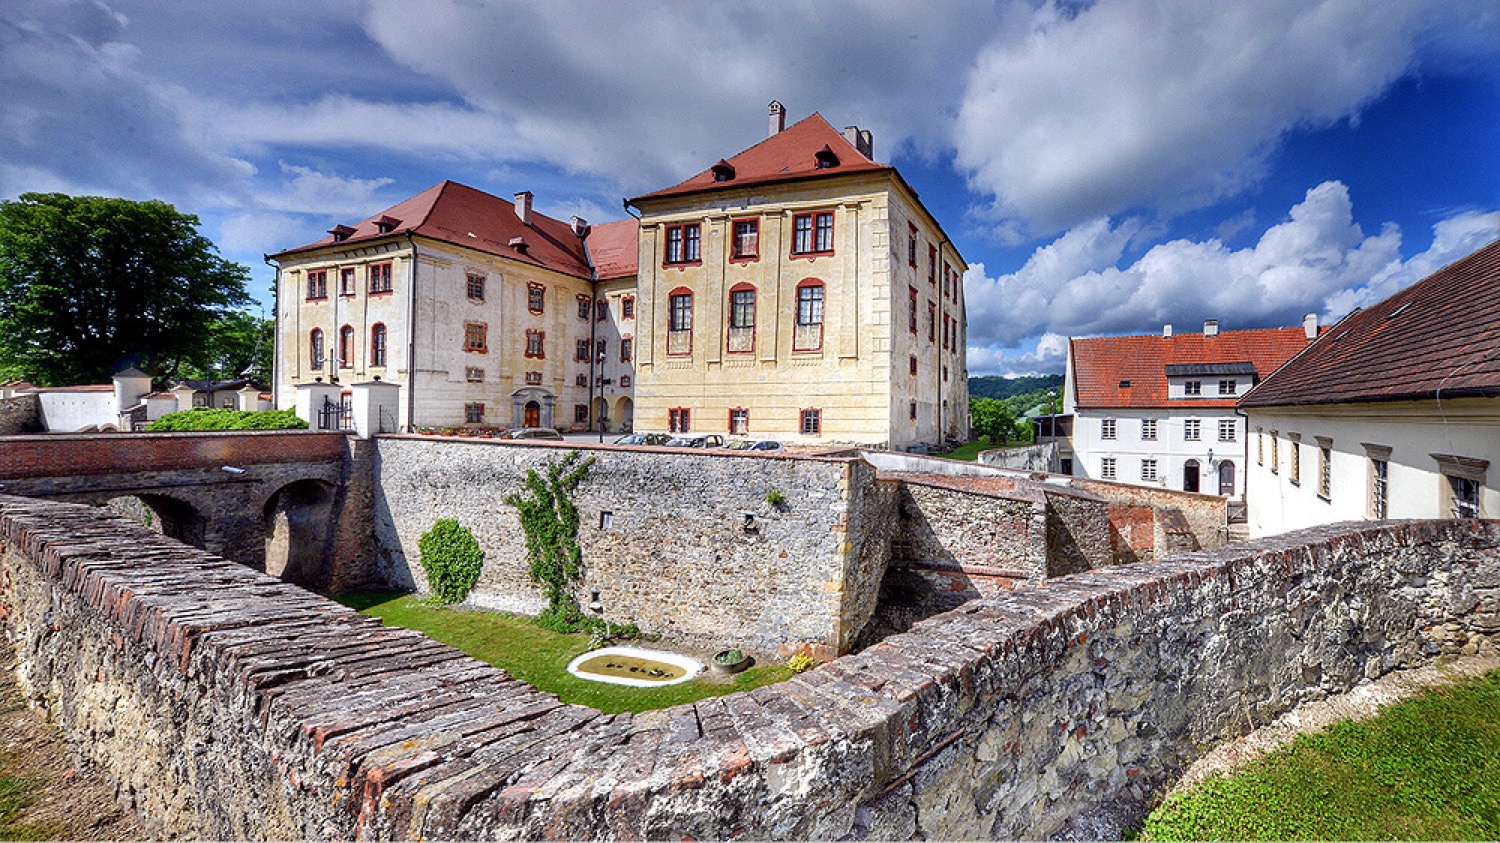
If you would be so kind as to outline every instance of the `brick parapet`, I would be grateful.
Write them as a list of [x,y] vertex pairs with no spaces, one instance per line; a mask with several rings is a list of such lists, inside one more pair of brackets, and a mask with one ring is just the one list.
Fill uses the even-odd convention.
[[303,431],[238,431],[230,432],[142,433],[111,435],[85,434],[58,434],[0,437],[0,480],[42,477],[181,470],[249,464],[340,461],[345,453],[346,434]]
[[177,544],[95,510],[42,501],[0,497],[0,551],[7,629],[18,644],[28,696],[49,706],[65,729],[171,834],[216,837],[1041,837],[1110,837],[1141,815],[1177,772],[1206,747],[1293,707],[1403,665],[1477,648],[1500,629],[1500,522],[1443,522],[1340,525],[1143,564],[1088,571],[969,603],[866,650],[772,687],[642,715],[606,715],[568,705],[416,634],[387,628],[299,590]]

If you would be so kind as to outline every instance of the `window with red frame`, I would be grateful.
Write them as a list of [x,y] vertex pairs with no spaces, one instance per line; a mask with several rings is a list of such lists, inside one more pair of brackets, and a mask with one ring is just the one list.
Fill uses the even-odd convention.
[[487,349],[487,326],[483,323],[465,323],[464,351],[485,353]]
[[937,253],[937,248],[929,243],[929,257],[928,278],[929,284],[936,284],[936,279]]
[[793,234],[792,255],[829,254],[833,253],[833,211],[794,215],[793,221]]
[[320,369],[324,367],[325,363],[324,332],[319,328],[313,328],[309,335],[309,360],[311,368]]
[[752,219],[748,220],[738,220],[734,222],[732,258],[736,260],[758,260],[758,219]]
[[620,363],[631,363],[633,360],[633,338],[621,338],[620,347]]
[[382,323],[377,323],[371,327],[370,360],[370,365],[374,367],[383,367],[387,365],[387,350],[388,334],[386,326]]
[[595,301],[596,321],[606,321],[609,311],[607,298],[600,298]]
[[482,303],[485,299],[485,292],[486,276],[475,273],[470,273],[466,275],[466,295],[469,300]]
[[669,306],[670,310],[668,328],[670,332],[687,332],[692,330],[692,293],[679,293],[670,296]]
[[356,292],[355,278],[356,272],[353,267],[349,267],[340,269],[340,294],[344,296],[353,296]]
[[580,362],[589,362],[589,340],[585,339],[578,339],[575,345],[575,361]]
[[545,331],[526,330],[526,350],[524,356],[528,358],[545,359]]
[[807,408],[800,411],[800,420],[799,429],[802,436],[821,436],[821,410],[817,408]]
[[464,405],[465,417],[465,422],[469,424],[478,424],[483,422],[485,404],[481,403],[467,403]]
[[797,291],[797,325],[802,327],[813,326],[822,326],[824,319],[824,285],[815,283],[800,286]]
[[607,359],[607,341],[600,338],[597,342],[597,358],[601,363]]
[[621,301],[621,319],[634,319],[635,301],[634,296],[624,296]]
[[909,286],[909,330],[914,336],[918,331],[918,296],[916,288]]
[[669,408],[669,432],[676,433],[686,433],[690,432],[690,428],[691,414],[689,408]]
[[728,429],[730,434],[740,436],[748,435],[748,409],[740,407],[738,408],[730,408],[728,416]]
[[910,375],[914,377],[917,376],[918,370],[918,361],[915,355],[909,357],[909,365]]
[[909,401],[909,420],[915,422],[917,419],[917,401]]
[[327,271],[322,269],[317,271],[309,271],[307,275],[307,300],[322,299],[327,298]]
[[667,226],[664,257],[664,263],[670,265],[696,263],[700,261],[701,233],[699,223]]
[[928,323],[929,343],[936,343],[936,304],[930,301],[927,303],[928,313]]
[[354,360],[354,343],[355,331],[352,326],[345,325],[340,329],[339,340],[339,357],[338,364],[339,368],[352,368]]
[[531,313],[538,314],[544,313],[545,305],[545,286],[529,282],[528,287],[528,309]]
[[619,379],[620,388],[630,388],[632,383],[631,375],[621,375]]
[[387,293],[392,291],[392,266],[390,262],[383,262],[370,265],[368,270],[369,278],[369,293]]
[[908,261],[910,266],[914,268],[917,266],[917,229],[915,225],[909,223]]
[[575,404],[575,423],[587,423],[589,420],[589,409],[587,405],[583,404]]
[[943,295],[946,299],[950,294],[950,288],[952,281],[952,271],[949,263],[944,260],[943,267]]
[[591,298],[580,294],[577,298],[577,315],[579,319],[588,320],[591,311],[592,303]]
[[756,292],[753,286],[747,285],[738,286],[731,291],[731,303],[730,326],[731,331],[753,330],[755,326],[755,306]]

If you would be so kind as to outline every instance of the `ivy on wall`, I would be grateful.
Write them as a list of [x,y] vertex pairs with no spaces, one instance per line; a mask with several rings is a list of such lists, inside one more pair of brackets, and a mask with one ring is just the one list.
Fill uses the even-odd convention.
[[450,604],[462,602],[478,580],[483,565],[483,552],[473,534],[453,518],[438,519],[432,528],[419,539],[420,562],[433,595],[441,602]]
[[504,497],[505,502],[517,509],[525,536],[531,579],[542,586],[548,600],[548,609],[537,619],[547,627],[570,630],[588,624],[572,596],[572,588],[582,577],[582,554],[578,542],[579,514],[570,497],[595,461],[594,456],[581,460],[579,452],[570,451],[560,459],[548,462],[545,477],[528,468],[522,491]]

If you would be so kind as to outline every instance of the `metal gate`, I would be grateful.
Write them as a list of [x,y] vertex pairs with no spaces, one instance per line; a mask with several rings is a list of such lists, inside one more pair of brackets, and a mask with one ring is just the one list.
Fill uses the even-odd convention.
[[325,398],[324,406],[318,411],[318,430],[346,430],[353,429],[353,421],[352,402],[346,398],[337,402]]

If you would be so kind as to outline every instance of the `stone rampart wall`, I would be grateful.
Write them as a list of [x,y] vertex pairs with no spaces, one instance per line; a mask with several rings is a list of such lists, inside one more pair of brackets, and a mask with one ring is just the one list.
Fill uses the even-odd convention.
[[929,567],[990,569],[1007,572],[1016,578],[1040,581],[1047,576],[1048,544],[1046,502],[1044,496],[1032,488],[996,493],[956,488],[938,480],[905,478],[900,500],[901,530],[892,536],[899,544],[903,561]]
[[213,838],[691,837],[700,838],[1117,838],[1186,765],[1210,746],[1295,707],[1400,667],[1482,647],[1500,630],[1500,522],[1456,521],[1334,525],[1144,565],[1116,566],[978,600],[864,651],[773,686],[654,713],[609,715],[566,705],[416,634],[388,628],[245,568],[214,559],[92,508],[0,496],[0,569],[5,625],[20,657],[23,688],[166,834]]
[[[782,456],[603,447],[578,451],[596,460],[573,497],[581,518],[579,538],[585,574],[577,593],[585,606],[597,591],[604,616],[707,649],[735,646],[763,655],[809,649],[826,658],[847,650],[870,614],[886,560],[878,546],[888,540],[878,508],[875,471],[855,460],[795,459]],[[375,536],[388,583],[426,589],[417,542],[438,518],[453,517],[474,533],[485,553],[484,569],[470,600],[480,606],[536,614],[547,605],[540,588],[529,580],[524,534],[517,513],[503,498],[522,489],[527,469],[541,473],[571,447],[482,441],[452,441],[417,436],[379,438],[374,494]],[[786,500],[776,507],[765,500],[774,489]]]
[[1049,442],[1026,446],[994,449],[982,451],[977,455],[977,461],[984,465],[1017,470],[1039,472],[1055,472],[1059,466],[1058,446],[1056,442]]
[[36,394],[23,394],[7,398],[0,399],[0,436],[9,436],[28,433],[41,432],[40,403]]

